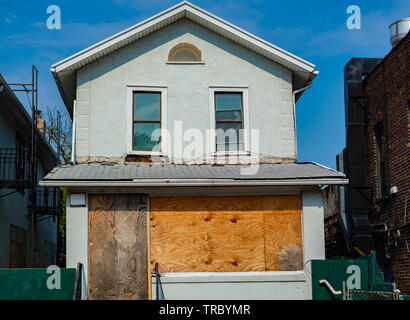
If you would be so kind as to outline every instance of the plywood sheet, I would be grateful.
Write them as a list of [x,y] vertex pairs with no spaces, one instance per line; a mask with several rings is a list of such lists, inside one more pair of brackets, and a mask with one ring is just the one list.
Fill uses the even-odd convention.
[[142,195],[112,195],[90,195],[89,200],[89,299],[146,299],[148,294],[147,263],[147,252],[146,197]]
[[221,272],[280,270],[278,253],[291,244],[302,248],[301,235],[301,202],[299,196],[261,196],[257,197],[163,197],[151,199],[151,268],[153,272],[155,261],[159,263],[159,272],[190,272],[223,271]]

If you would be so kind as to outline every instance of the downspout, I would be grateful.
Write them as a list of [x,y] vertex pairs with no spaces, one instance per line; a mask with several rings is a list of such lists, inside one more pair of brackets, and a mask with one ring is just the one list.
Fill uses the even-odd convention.
[[343,292],[341,291],[336,291],[328,281],[324,279],[320,280],[319,279],[319,284],[324,284],[330,291],[334,296],[343,294]]
[[73,114],[72,133],[72,147],[71,164],[75,165],[76,163],[76,100],[74,100],[73,103]]
[[311,72],[309,76],[309,80],[306,82],[306,86],[296,90],[292,91],[292,95],[293,113],[294,128],[295,146],[295,150],[296,160],[297,158],[297,141],[296,122],[296,107],[295,109],[296,100],[295,98],[296,94],[304,91],[308,89],[312,86],[313,79],[316,77],[319,72],[318,70]]

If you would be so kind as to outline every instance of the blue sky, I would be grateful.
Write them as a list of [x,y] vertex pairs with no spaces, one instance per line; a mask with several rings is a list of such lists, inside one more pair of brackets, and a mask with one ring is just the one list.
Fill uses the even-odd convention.
[[[355,0],[318,0],[314,1],[256,0],[252,1],[234,0],[223,1],[219,0],[193,0],[192,3],[274,44],[315,64],[320,72],[313,85],[296,104],[298,156],[298,161],[314,161],[335,169],[335,157],[345,144],[343,82],[343,66],[353,57],[383,57],[390,51],[389,32],[388,26],[393,22],[410,14],[410,1],[406,0]],[[180,1],[156,0],[145,1],[137,0],[88,0],[42,1],[0,0],[0,72],[8,82],[22,82],[31,80],[31,65],[35,64],[39,70],[39,106],[59,106],[63,105],[50,71],[52,64],[173,5]],[[361,8],[361,30],[350,30],[346,28],[347,6],[355,4]],[[61,8],[61,20],[62,26],[60,30],[50,30],[46,28],[47,7],[54,4]],[[25,98],[21,97],[23,103]]]

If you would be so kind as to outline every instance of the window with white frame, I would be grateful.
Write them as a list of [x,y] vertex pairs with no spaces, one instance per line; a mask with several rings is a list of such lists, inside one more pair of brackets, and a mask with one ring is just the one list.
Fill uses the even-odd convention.
[[216,131],[216,151],[236,151],[243,150],[243,96],[242,92],[215,92],[215,109]]
[[165,129],[165,114],[166,88],[162,87],[146,87],[128,86],[128,136],[127,140],[128,148],[128,153],[133,154],[159,154],[164,152],[165,146],[165,142],[161,134],[161,129]]
[[238,88],[226,87],[210,87],[211,115],[211,122],[210,127],[215,130],[214,142],[212,148],[214,152],[235,152],[247,152],[249,147],[248,138],[248,131],[249,127],[248,122],[248,89],[243,87]]

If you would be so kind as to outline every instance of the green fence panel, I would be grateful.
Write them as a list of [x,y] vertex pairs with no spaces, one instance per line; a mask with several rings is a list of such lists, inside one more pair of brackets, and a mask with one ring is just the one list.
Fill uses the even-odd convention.
[[389,292],[393,291],[393,289],[392,284],[388,283],[385,282],[384,279],[383,275],[380,269],[376,259],[376,254],[374,250],[373,252],[368,255],[361,257],[355,258],[359,260],[364,260],[368,261],[368,265],[369,267],[368,271],[369,275],[369,290],[378,291],[384,291]]
[[359,260],[357,259],[329,259],[325,260],[312,260],[312,296],[313,300],[343,300],[343,295],[334,296],[324,284],[319,284],[319,280],[327,280],[336,291],[343,291],[343,281],[346,285],[346,290],[350,285],[350,289],[364,290],[368,290],[369,286],[368,271],[368,261],[364,259]]
[[49,282],[56,284],[56,282],[52,281],[57,274],[53,271],[52,273],[47,273],[47,268],[40,268],[36,269],[0,269],[0,300],[72,300],[76,274],[76,268],[60,268],[60,289],[49,289],[47,286],[47,280],[52,277]]

